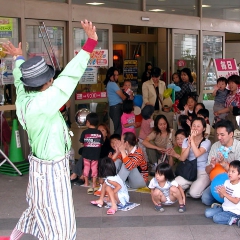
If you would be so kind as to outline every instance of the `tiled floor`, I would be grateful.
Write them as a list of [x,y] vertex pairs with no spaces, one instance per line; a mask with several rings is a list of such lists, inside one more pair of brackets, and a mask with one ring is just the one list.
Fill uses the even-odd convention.
[[[106,208],[98,208],[91,205],[90,201],[98,198],[91,195],[87,195],[86,188],[78,186],[73,186],[73,194],[77,224],[77,239],[92,240],[104,240],[108,239],[119,240],[141,240],[145,239],[168,240],[174,239],[183,240],[199,240],[225,240],[227,239],[236,240],[240,239],[240,228],[233,226],[216,225],[210,219],[206,219],[203,215],[205,208],[199,200],[187,198],[187,209],[186,213],[181,214],[177,212],[177,205],[165,207],[165,212],[161,213],[154,211],[149,194],[143,193],[130,192],[130,200],[141,205],[127,212],[118,211],[114,216],[106,216]],[[28,176],[14,177],[0,175],[0,235],[9,235],[17,222],[21,214],[27,206],[25,199],[25,193],[27,185]],[[30,235],[24,235],[23,240],[36,240]]]

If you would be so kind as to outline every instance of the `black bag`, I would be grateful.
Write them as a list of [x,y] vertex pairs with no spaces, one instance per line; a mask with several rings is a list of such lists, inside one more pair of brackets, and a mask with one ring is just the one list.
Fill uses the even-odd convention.
[[190,161],[187,159],[184,161],[180,161],[180,163],[178,163],[176,171],[176,176],[180,176],[189,181],[195,181],[197,178],[197,158],[195,159]]
[[[194,158],[196,159],[189,161],[191,160],[186,159],[185,161],[180,161],[180,163],[178,163],[175,174],[177,175],[175,176],[180,176],[189,181],[195,181],[197,178],[197,158]],[[201,142],[199,144],[198,148],[200,148],[201,143],[206,140],[205,139],[204,137]]]
[[232,112],[234,116],[239,116],[240,114],[240,108],[239,108],[235,106],[234,105],[233,110]]

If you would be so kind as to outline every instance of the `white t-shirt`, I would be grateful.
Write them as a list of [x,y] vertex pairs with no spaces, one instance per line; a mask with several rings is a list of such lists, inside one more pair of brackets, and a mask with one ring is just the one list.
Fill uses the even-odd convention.
[[[235,197],[240,198],[240,181],[239,183],[234,185],[230,183],[230,180],[226,180],[224,183],[225,189],[226,189],[226,193],[233,197]],[[224,211],[228,211],[234,213],[238,215],[240,215],[240,202],[237,204],[235,204],[230,201],[225,197],[224,196],[224,201],[222,205],[222,207]]]
[[[200,170],[205,170],[206,164],[207,166],[208,155],[211,147],[211,143],[210,140],[206,139],[200,144],[200,148],[203,148],[207,151],[197,158],[197,169]],[[190,148],[189,154],[187,158],[190,161],[195,159],[196,158],[193,151],[192,152],[192,148]],[[188,147],[188,138],[185,138],[182,144],[182,147],[183,149]]]
[[157,179],[154,177],[150,182],[148,187],[151,189],[155,189],[156,188],[160,190],[164,195],[166,198],[169,197],[169,191],[171,190],[169,190],[171,186],[173,186],[178,187],[178,183],[174,180],[170,182],[171,181],[166,181],[165,185],[163,187],[159,186]]

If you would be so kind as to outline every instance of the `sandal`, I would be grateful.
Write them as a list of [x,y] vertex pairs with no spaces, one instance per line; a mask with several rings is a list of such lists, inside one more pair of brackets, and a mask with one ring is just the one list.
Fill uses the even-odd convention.
[[186,206],[184,205],[180,205],[178,210],[180,214],[181,213],[182,213],[186,211]]
[[96,201],[91,201],[90,203],[95,206],[96,206],[100,208],[102,208],[103,205],[100,204]]
[[114,215],[117,211],[117,210],[110,208],[109,210],[108,208],[107,215]]
[[160,203],[159,205],[155,205],[154,208],[156,211],[160,212],[164,212],[165,210]]
[[90,188],[87,190],[87,194],[92,195],[94,193],[94,189],[92,188]]

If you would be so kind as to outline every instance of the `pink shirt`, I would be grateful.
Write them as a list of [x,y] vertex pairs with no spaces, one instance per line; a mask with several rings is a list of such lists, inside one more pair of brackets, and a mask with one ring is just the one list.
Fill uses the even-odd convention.
[[135,134],[135,128],[134,126],[124,127],[125,124],[134,123],[135,123],[135,117],[134,113],[128,113],[130,114],[124,113],[123,113],[121,117],[122,131],[122,135],[126,132],[131,132]]
[[154,121],[151,119],[146,119],[148,120],[142,119],[141,127],[139,135],[139,138],[143,140],[152,132],[152,128],[154,125]]

